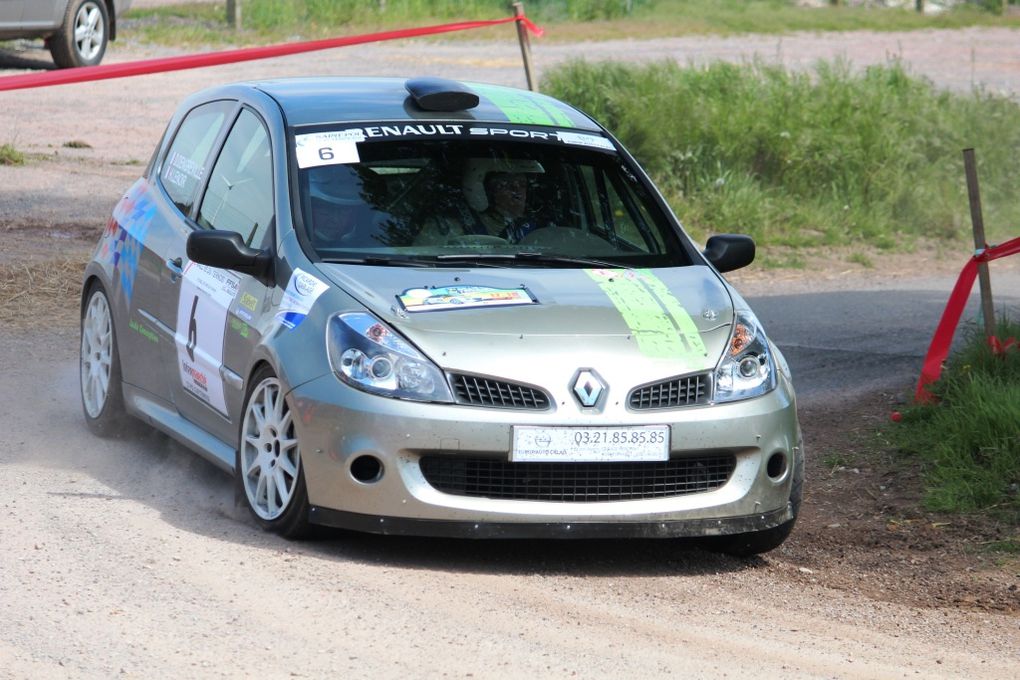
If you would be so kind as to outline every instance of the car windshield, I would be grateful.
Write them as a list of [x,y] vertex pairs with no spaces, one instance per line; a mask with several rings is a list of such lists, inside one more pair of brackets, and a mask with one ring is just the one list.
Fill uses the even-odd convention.
[[612,266],[631,267],[683,266],[691,263],[671,222],[605,137],[575,133],[539,133],[547,138],[500,141],[474,136],[476,128],[468,128],[472,135],[446,139],[364,139],[361,132],[343,139],[352,130],[335,130],[296,136],[299,171],[300,217],[305,243],[323,261],[374,264],[448,265],[572,267]]

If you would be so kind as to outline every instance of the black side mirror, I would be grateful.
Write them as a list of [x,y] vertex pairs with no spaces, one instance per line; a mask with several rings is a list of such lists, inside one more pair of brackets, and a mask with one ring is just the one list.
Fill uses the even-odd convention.
[[742,268],[752,263],[754,259],[756,249],[754,241],[750,236],[735,234],[720,234],[708,239],[703,255],[718,271],[722,273]]
[[240,235],[236,232],[224,230],[198,230],[192,232],[187,238],[186,251],[189,260],[212,267],[232,270],[251,275],[267,285],[271,285],[272,256],[268,252],[251,248],[245,245]]

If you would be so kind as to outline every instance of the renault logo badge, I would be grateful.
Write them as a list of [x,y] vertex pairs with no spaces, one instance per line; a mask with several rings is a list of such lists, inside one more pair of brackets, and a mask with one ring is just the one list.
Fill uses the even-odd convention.
[[573,384],[573,393],[583,407],[595,407],[606,388],[601,378],[592,369],[581,369],[575,378]]

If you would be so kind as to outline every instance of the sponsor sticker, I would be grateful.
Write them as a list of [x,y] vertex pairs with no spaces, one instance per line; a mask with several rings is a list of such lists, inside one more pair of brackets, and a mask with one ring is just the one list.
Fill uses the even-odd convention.
[[347,164],[361,162],[357,147],[357,143],[365,138],[359,129],[346,130],[297,135],[295,139],[297,160],[299,168],[307,168],[328,165]]
[[396,297],[405,310],[410,313],[482,307],[511,306],[537,304],[530,292],[523,288],[505,289],[482,286],[450,286],[437,288],[418,288],[408,289]]
[[293,272],[283,296],[276,318],[286,327],[293,329],[300,325],[306,317],[315,301],[328,289],[328,285],[312,275],[297,267]]
[[556,133],[561,142],[576,145],[613,151],[614,147],[612,143],[609,139],[596,135],[560,131]]

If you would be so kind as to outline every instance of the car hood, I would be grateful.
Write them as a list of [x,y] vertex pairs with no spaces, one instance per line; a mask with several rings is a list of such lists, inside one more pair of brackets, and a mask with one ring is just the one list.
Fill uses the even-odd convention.
[[701,265],[653,270],[489,268],[437,269],[328,264],[319,264],[322,273],[397,330],[446,370],[505,377],[540,385],[557,378],[565,380],[582,368],[594,369],[607,378],[635,385],[670,376],[713,369],[729,339],[734,307],[727,288],[710,268]]

